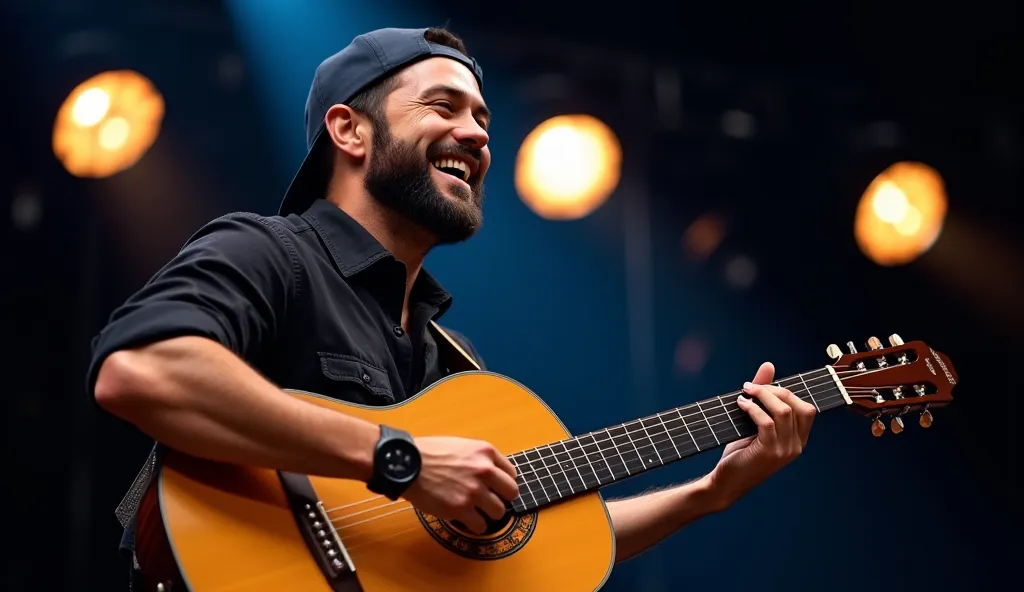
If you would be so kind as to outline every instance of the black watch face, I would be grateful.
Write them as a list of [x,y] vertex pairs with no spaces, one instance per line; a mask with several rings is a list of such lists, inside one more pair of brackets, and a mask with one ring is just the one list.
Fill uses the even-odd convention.
[[404,441],[394,441],[387,444],[382,450],[382,467],[386,475],[391,479],[401,481],[414,477],[419,469],[419,458],[418,453],[413,446]]

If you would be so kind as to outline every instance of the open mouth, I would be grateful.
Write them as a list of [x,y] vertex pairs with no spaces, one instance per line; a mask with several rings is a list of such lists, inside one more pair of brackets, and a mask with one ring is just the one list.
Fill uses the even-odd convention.
[[449,158],[443,158],[433,161],[433,166],[442,172],[454,177],[464,182],[468,182],[471,175],[471,169],[468,163],[459,159]]

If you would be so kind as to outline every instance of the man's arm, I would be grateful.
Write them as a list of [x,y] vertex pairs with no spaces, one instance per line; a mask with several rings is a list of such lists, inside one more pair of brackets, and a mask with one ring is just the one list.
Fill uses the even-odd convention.
[[259,354],[277,337],[290,305],[294,307],[301,279],[297,274],[297,254],[285,234],[260,217],[238,214],[223,217],[205,226],[150,282],[118,309],[94,343],[94,356],[88,379],[90,393],[101,408],[133,424],[158,441],[196,456],[232,463],[255,465],[339,477],[368,478],[371,470],[371,456],[380,428],[367,422],[324,409],[289,396],[249,367],[243,360]]
[[153,438],[173,448],[194,456],[235,464],[258,466],[314,475],[369,480],[372,468],[372,453],[379,434],[379,426],[351,416],[317,406],[288,395],[266,380],[219,343],[206,338],[187,336],[163,340],[140,348],[117,351],[106,358],[99,370],[94,395],[98,404],[107,411],[133,424]]
[[749,415],[758,429],[758,435],[729,443],[725,448],[721,459],[712,472],[688,484],[632,498],[607,502],[616,538],[616,562],[622,562],[646,550],[700,517],[727,509],[737,500],[801,454],[806,444],[816,411],[815,407],[783,388],[768,386],[774,375],[774,367],[769,363],[763,363],[751,383],[745,384],[743,391],[747,396],[758,399],[764,409],[748,398],[740,396],[738,406]]
[[723,496],[717,495],[711,487],[709,477],[705,476],[685,484],[629,498],[609,500],[607,506],[613,525],[616,542],[616,562],[623,562],[643,552],[694,521],[707,515],[724,510],[728,505]]

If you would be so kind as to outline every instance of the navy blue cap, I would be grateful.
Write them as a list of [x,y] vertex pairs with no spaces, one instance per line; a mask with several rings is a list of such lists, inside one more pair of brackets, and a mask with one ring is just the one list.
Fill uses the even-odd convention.
[[306,134],[308,152],[282,200],[279,212],[281,216],[304,212],[316,199],[325,197],[328,180],[328,162],[322,148],[331,141],[325,130],[325,116],[329,108],[336,104],[346,104],[361,91],[370,85],[422,59],[438,56],[446,57],[459,61],[472,71],[482,90],[483,72],[475,60],[452,48],[427,41],[424,36],[427,29],[408,29],[386,28],[359,35],[345,48],[323,61],[318,67],[311,85],[305,109]]

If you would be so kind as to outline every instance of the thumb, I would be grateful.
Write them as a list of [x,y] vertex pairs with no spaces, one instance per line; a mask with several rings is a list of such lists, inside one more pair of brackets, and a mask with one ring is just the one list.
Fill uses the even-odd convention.
[[752,382],[755,384],[768,384],[772,382],[774,378],[774,374],[775,370],[773,364],[769,362],[764,362],[758,369]]

